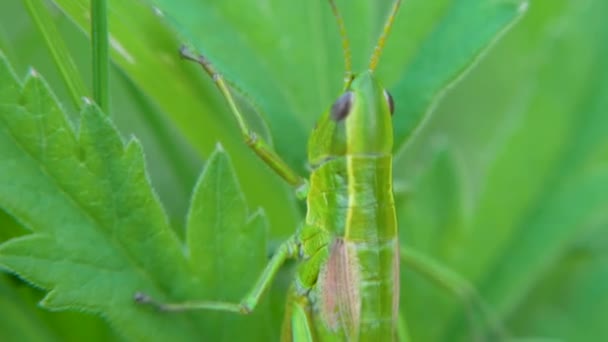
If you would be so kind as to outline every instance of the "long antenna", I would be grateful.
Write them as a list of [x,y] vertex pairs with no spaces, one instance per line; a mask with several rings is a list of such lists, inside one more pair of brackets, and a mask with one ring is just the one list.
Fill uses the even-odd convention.
[[378,41],[370,60],[369,69],[370,71],[374,71],[377,66],[379,59],[385,44],[387,38],[393,25],[394,19],[396,15],[401,4],[401,0],[395,0],[389,15],[386,21],[384,26],[383,31]]
[[335,0],[329,0],[330,5],[335,18],[337,22],[339,28],[342,41],[342,45],[343,49],[345,66],[345,83],[347,84],[351,81],[352,77],[352,59],[349,39],[348,38],[346,28],[342,17],[334,1]]

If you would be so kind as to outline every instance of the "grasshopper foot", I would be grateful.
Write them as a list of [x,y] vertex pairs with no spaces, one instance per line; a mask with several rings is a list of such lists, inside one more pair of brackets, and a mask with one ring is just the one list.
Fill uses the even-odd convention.
[[164,305],[159,303],[153,299],[153,298],[146,294],[142,292],[136,292],[133,297],[133,299],[137,304],[148,305],[152,306],[159,311],[167,311]]

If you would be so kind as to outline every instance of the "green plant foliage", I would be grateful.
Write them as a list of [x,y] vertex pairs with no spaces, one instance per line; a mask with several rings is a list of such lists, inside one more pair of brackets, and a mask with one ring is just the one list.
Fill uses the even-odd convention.
[[[426,170],[404,171],[402,176],[410,181],[400,220],[403,241],[449,265],[474,283],[491,308],[494,319],[504,322],[505,332],[512,336],[544,337],[576,341],[591,341],[608,334],[607,328],[594,318],[606,316],[606,293],[599,290],[606,277],[606,253],[600,246],[605,246],[608,223],[608,144],[606,107],[608,74],[606,41],[608,33],[599,16],[608,9],[603,1],[534,3],[529,14],[509,36],[444,103],[410,148],[395,165],[397,171],[417,162],[426,164]],[[450,340],[457,336],[475,337],[475,326],[488,325],[475,316],[471,325],[461,302],[429,287],[428,282],[409,272],[404,280],[405,293],[416,293],[405,298],[403,304],[412,318],[414,336],[422,340]],[[414,318],[428,311],[429,305],[443,324]],[[440,150],[436,161],[426,161],[433,150]]]
[[[220,150],[211,157],[195,192],[188,223],[188,256],[184,255],[182,245],[167,224],[167,219],[149,184],[138,142],[133,140],[124,145],[110,122],[92,105],[86,105],[82,113],[78,131],[74,130],[45,83],[36,72],[31,72],[22,85],[17,81],[3,56],[0,60],[0,78],[5,80],[0,89],[0,116],[2,124],[0,139],[0,183],[4,185],[0,191],[0,204],[34,233],[7,241],[0,248],[0,264],[49,292],[42,302],[43,306],[53,310],[73,309],[96,313],[105,317],[125,336],[131,339],[160,340],[180,336],[193,339],[197,336],[222,336],[225,323],[220,318],[212,325],[190,314],[165,316],[133,303],[133,294],[141,289],[159,298],[203,298],[207,295],[214,299],[238,300],[239,296],[262,268],[265,258],[265,222],[261,213],[249,218],[244,200],[225,153]],[[252,327],[234,330],[230,338],[241,339],[245,336],[269,335],[254,318],[246,323]],[[253,317],[263,317],[264,308]],[[235,266],[245,264],[249,265],[246,270]],[[236,265],[228,268],[223,263]]]
[[[290,273],[284,271],[253,316],[200,312],[166,314],[132,302],[134,292],[143,291],[160,300],[239,300],[251,286],[277,242],[296,229],[303,212],[289,189],[247,150],[225,103],[200,67],[179,59],[177,48],[184,42],[207,56],[229,80],[238,102],[246,106],[250,121],[272,140],[274,148],[304,175],[306,138],[315,121],[340,93],[344,68],[339,33],[326,0],[300,1],[214,1],[107,1],[112,64],[110,79],[112,118],[106,118],[89,103],[81,113],[74,108],[41,37],[17,1],[0,2],[0,46],[20,73],[30,64],[41,70],[57,94],[57,98],[36,72],[19,82],[3,57],[0,63],[0,211],[0,267],[37,287],[34,291],[14,275],[0,274],[0,341],[95,340],[277,340]],[[377,71],[396,101],[395,128],[398,143],[394,171],[402,248],[411,248],[438,271],[457,282],[440,286],[402,265],[401,309],[413,341],[498,340],[502,338],[544,338],[569,341],[595,341],[607,339],[608,291],[608,116],[608,27],[603,23],[608,4],[605,0],[530,1],[528,12],[524,0],[404,0]],[[89,0],[55,0],[48,13],[67,44],[54,53],[73,56],[83,79],[90,83]],[[392,1],[339,1],[352,44],[355,72],[365,68]],[[503,39],[486,54],[486,50],[503,34]],[[134,132],[138,139],[124,140]]]
[[[195,188],[187,223],[187,241],[190,266],[196,276],[196,286],[200,292],[200,298],[238,302],[250,288],[261,272],[266,263],[267,222],[263,213],[257,212],[248,216],[245,200],[232,171],[232,167],[226,154],[219,148],[210,158],[200,179]],[[210,339],[228,341],[253,339],[262,341],[276,339],[278,332],[275,326],[271,324],[268,300],[255,309],[254,317],[244,317],[229,313],[207,313],[202,329]],[[233,329],[227,327],[239,327]]]

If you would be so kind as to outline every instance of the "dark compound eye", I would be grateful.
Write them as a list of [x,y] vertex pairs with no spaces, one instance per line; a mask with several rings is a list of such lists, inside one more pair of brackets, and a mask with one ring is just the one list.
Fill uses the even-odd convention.
[[392,96],[388,91],[384,90],[384,95],[387,102],[389,106],[390,114],[393,115],[395,110],[393,97]]
[[353,97],[353,93],[349,91],[340,96],[332,106],[331,109],[331,117],[333,120],[338,122],[345,119],[348,115],[350,113],[352,102]]

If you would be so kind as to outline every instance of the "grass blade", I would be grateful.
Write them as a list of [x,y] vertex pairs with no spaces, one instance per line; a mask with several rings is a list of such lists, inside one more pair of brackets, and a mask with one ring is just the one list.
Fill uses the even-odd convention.
[[67,88],[71,98],[76,108],[80,110],[82,106],[82,98],[88,95],[88,90],[69,52],[63,39],[59,33],[56,27],[53,19],[51,13],[42,0],[23,0],[23,4],[27,9],[32,20],[35,24],[43,37],[64,82]]

